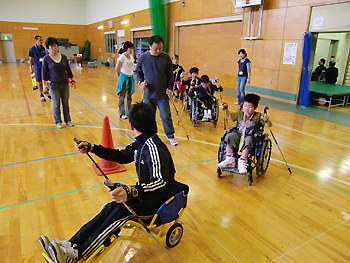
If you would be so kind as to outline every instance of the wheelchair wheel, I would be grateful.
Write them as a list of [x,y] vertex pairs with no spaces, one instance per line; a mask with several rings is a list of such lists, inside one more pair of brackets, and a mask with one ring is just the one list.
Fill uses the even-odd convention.
[[198,110],[194,102],[192,102],[191,107],[190,118],[191,116],[191,123],[192,123],[195,128],[197,124],[198,113]]
[[174,223],[169,229],[166,236],[166,243],[167,247],[172,248],[176,246],[180,241],[183,235],[183,228],[182,224],[178,223]]
[[217,126],[217,124],[219,117],[219,105],[217,100],[214,100],[215,105],[213,111],[213,117],[214,115],[213,122],[215,128]]
[[260,155],[258,158],[256,168],[257,176],[260,177],[264,175],[268,167],[271,156],[272,147],[272,143],[270,139],[268,138],[263,141],[263,142]]

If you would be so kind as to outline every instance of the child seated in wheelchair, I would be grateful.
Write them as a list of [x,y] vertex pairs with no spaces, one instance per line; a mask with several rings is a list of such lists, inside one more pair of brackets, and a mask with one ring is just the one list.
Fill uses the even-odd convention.
[[201,82],[199,78],[198,77],[199,73],[199,69],[196,67],[192,67],[189,72],[190,72],[191,76],[185,81],[182,81],[182,85],[186,85],[186,92],[188,95],[190,91],[195,87],[199,85],[200,85]]
[[231,117],[232,120],[238,122],[232,132],[227,134],[225,141],[227,142],[226,151],[226,158],[221,162],[218,165],[219,168],[231,167],[235,166],[236,159],[234,155],[234,152],[241,156],[240,157],[237,164],[239,173],[243,174],[247,173],[246,165],[249,152],[254,145],[254,141],[258,131],[265,125],[272,126],[272,122],[269,120],[269,116],[266,114],[262,115],[261,113],[255,111],[259,104],[260,96],[253,94],[247,94],[243,99],[243,105],[242,110],[230,114],[228,111],[228,106],[224,101],[222,104],[222,108],[225,112],[226,118]]
[[213,98],[215,91],[219,91],[222,92],[223,88],[219,86],[217,81],[214,81],[215,84],[212,84],[208,76],[207,75],[203,75],[200,79],[201,84],[192,89],[192,90],[189,94],[190,99],[193,100],[193,97],[196,95],[199,100],[203,102],[205,106],[204,113],[202,121],[209,121],[211,118],[212,112],[211,112],[213,105]]

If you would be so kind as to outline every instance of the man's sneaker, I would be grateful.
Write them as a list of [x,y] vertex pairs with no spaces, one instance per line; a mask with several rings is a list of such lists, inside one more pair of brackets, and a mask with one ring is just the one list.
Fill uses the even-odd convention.
[[49,247],[50,241],[47,236],[40,236],[38,239],[39,244],[46,253],[49,253],[48,249]]
[[56,123],[56,127],[59,129],[62,129],[63,127],[61,122],[57,122],[59,123]]
[[247,164],[245,160],[241,158],[238,160],[238,170],[240,174],[246,174],[247,172],[246,166]]
[[47,101],[46,100],[43,94],[40,95],[40,100],[43,102]]
[[54,241],[50,242],[48,250],[49,250],[49,254],[52,260],[56,263],[65,263],[67,262],[74,263],[78,262],[79,253],[77,249],[71,245],[71,243],[67,241],[63,241],[53,240]]
[[129,118],[125,115],[121,115],[121,119],[125,120],[125,119]]
[[221,161],[218,165],[219,168],[232,167],[236,166],[235,165],[235,158],[233,156],[229,156],[224,159],[226,160]]
[[46,96],[47,94],[47,98],[51,100],[53,98],[50,96],[51,95],[47,93]]
[[178,144],[176,140],[174,139],[176,138],[168,138],[169,141],[172,146],[177,146]]
[[72,127],[75,125],[70,121],[66,123],[67,126]]

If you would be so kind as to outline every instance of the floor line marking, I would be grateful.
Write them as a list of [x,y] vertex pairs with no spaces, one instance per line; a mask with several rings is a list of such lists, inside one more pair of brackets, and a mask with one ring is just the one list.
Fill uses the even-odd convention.
[[[34,162],[39,161],[51,159],[54,159],[62,157],[70,156],[75,155],[81,153],[79,152],[75,152],[71,153],[68,153],[59,155],[43,157],[34,159],[32,159],[24,161],[15,162],[6,164],[2,164],[1,163],[0,168],[3,167],[16,165],[21,164]],[[118,145],[114,147],[116,148],[128,146],[126,145]]]
[[30,117],[31,116],[32,116],[30,109],[29,104],[26,93],[22,79],[21,75],[22,74],[18,73],[21,83],[25,99],[27,107],[27,109]]
[[278,257],[270,262],[271,263],[275,263],[277,259],[278,260],[282,258],[296,250],[302,247],[325,234],[342,225],[348,222],[350,220],[348,219],[344,221],[323,232],[307,241],[296,247],[292,249],[286,253]]
[[338,142],[331,140],[327,138],[325,138],[318,136],[305,132],[301,131],[291,128],[290,128],[276,123],[272,124],[285,129],[294,131],[311,137],[319,139],[325,141],[333,143],[342,147],[345,147],[350,149],[350,146],[344,145]]
[[[20,206],[23,205],[27,203],[31,203],[51,198],[59,196],[61,196],[73,193],[87,190],[98,187],[104,186],[104,184],[97,184],[99,185],[90,186],[68,191],[63,192],[42,197],[12,204],[3,206],[0,206],[0,210],[3,209],[16,206]],[[183,165],[179,166],[175,166],[176,169],[182,169],[187,167],[192,166],[198,165],[216,160],[216,158],[212,158],[206,160],[188,164]],[[131,177],[120,179],[114,182],[130,181],[128,180],[130,180],[139,178],[136,176],[132,176],[134,177]]]
[[188,213],[185,211],[184,213],[193,221],[195,221],[197,225],[199,225],[213,240],[221,247],[233,258],[238,262],[241,263],[226,247],[219,242],[219,240],[218,240],[211,234],[210,233],[208,230],[193,217]]
[[[106,115],[104,114],[96,108],[91,104],[84,99],[79,95],[74,92],[70,92],[77,97],[84,103],[94,110],[94,111],[100,115],[100,116],[105,117]],[[125,131],[121,129],[120,131],[125,135],[131,139],[132,140],[134,140],[134,138],[126,132]],[[109,118],[110,123],[114,125],[115,127],[120,129],[120,128],[114,121]]]

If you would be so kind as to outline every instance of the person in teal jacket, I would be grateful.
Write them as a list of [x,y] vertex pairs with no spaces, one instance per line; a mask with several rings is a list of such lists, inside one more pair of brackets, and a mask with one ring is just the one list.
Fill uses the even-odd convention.
[[[126,41],[123,46],[124,52],[119,56],[117,60],[116,71],[118,74],[117,94],[119,97],[119,114],[121,119],[127,119],[130,109],[132,101],[132,95],[135,92],[134,87],[133,69],[134,67],[134,58],[132,54],[134,46],[132,42]],[[125,95],[127,95],[127,104],[125,109],[124,103],[125,99]]]

